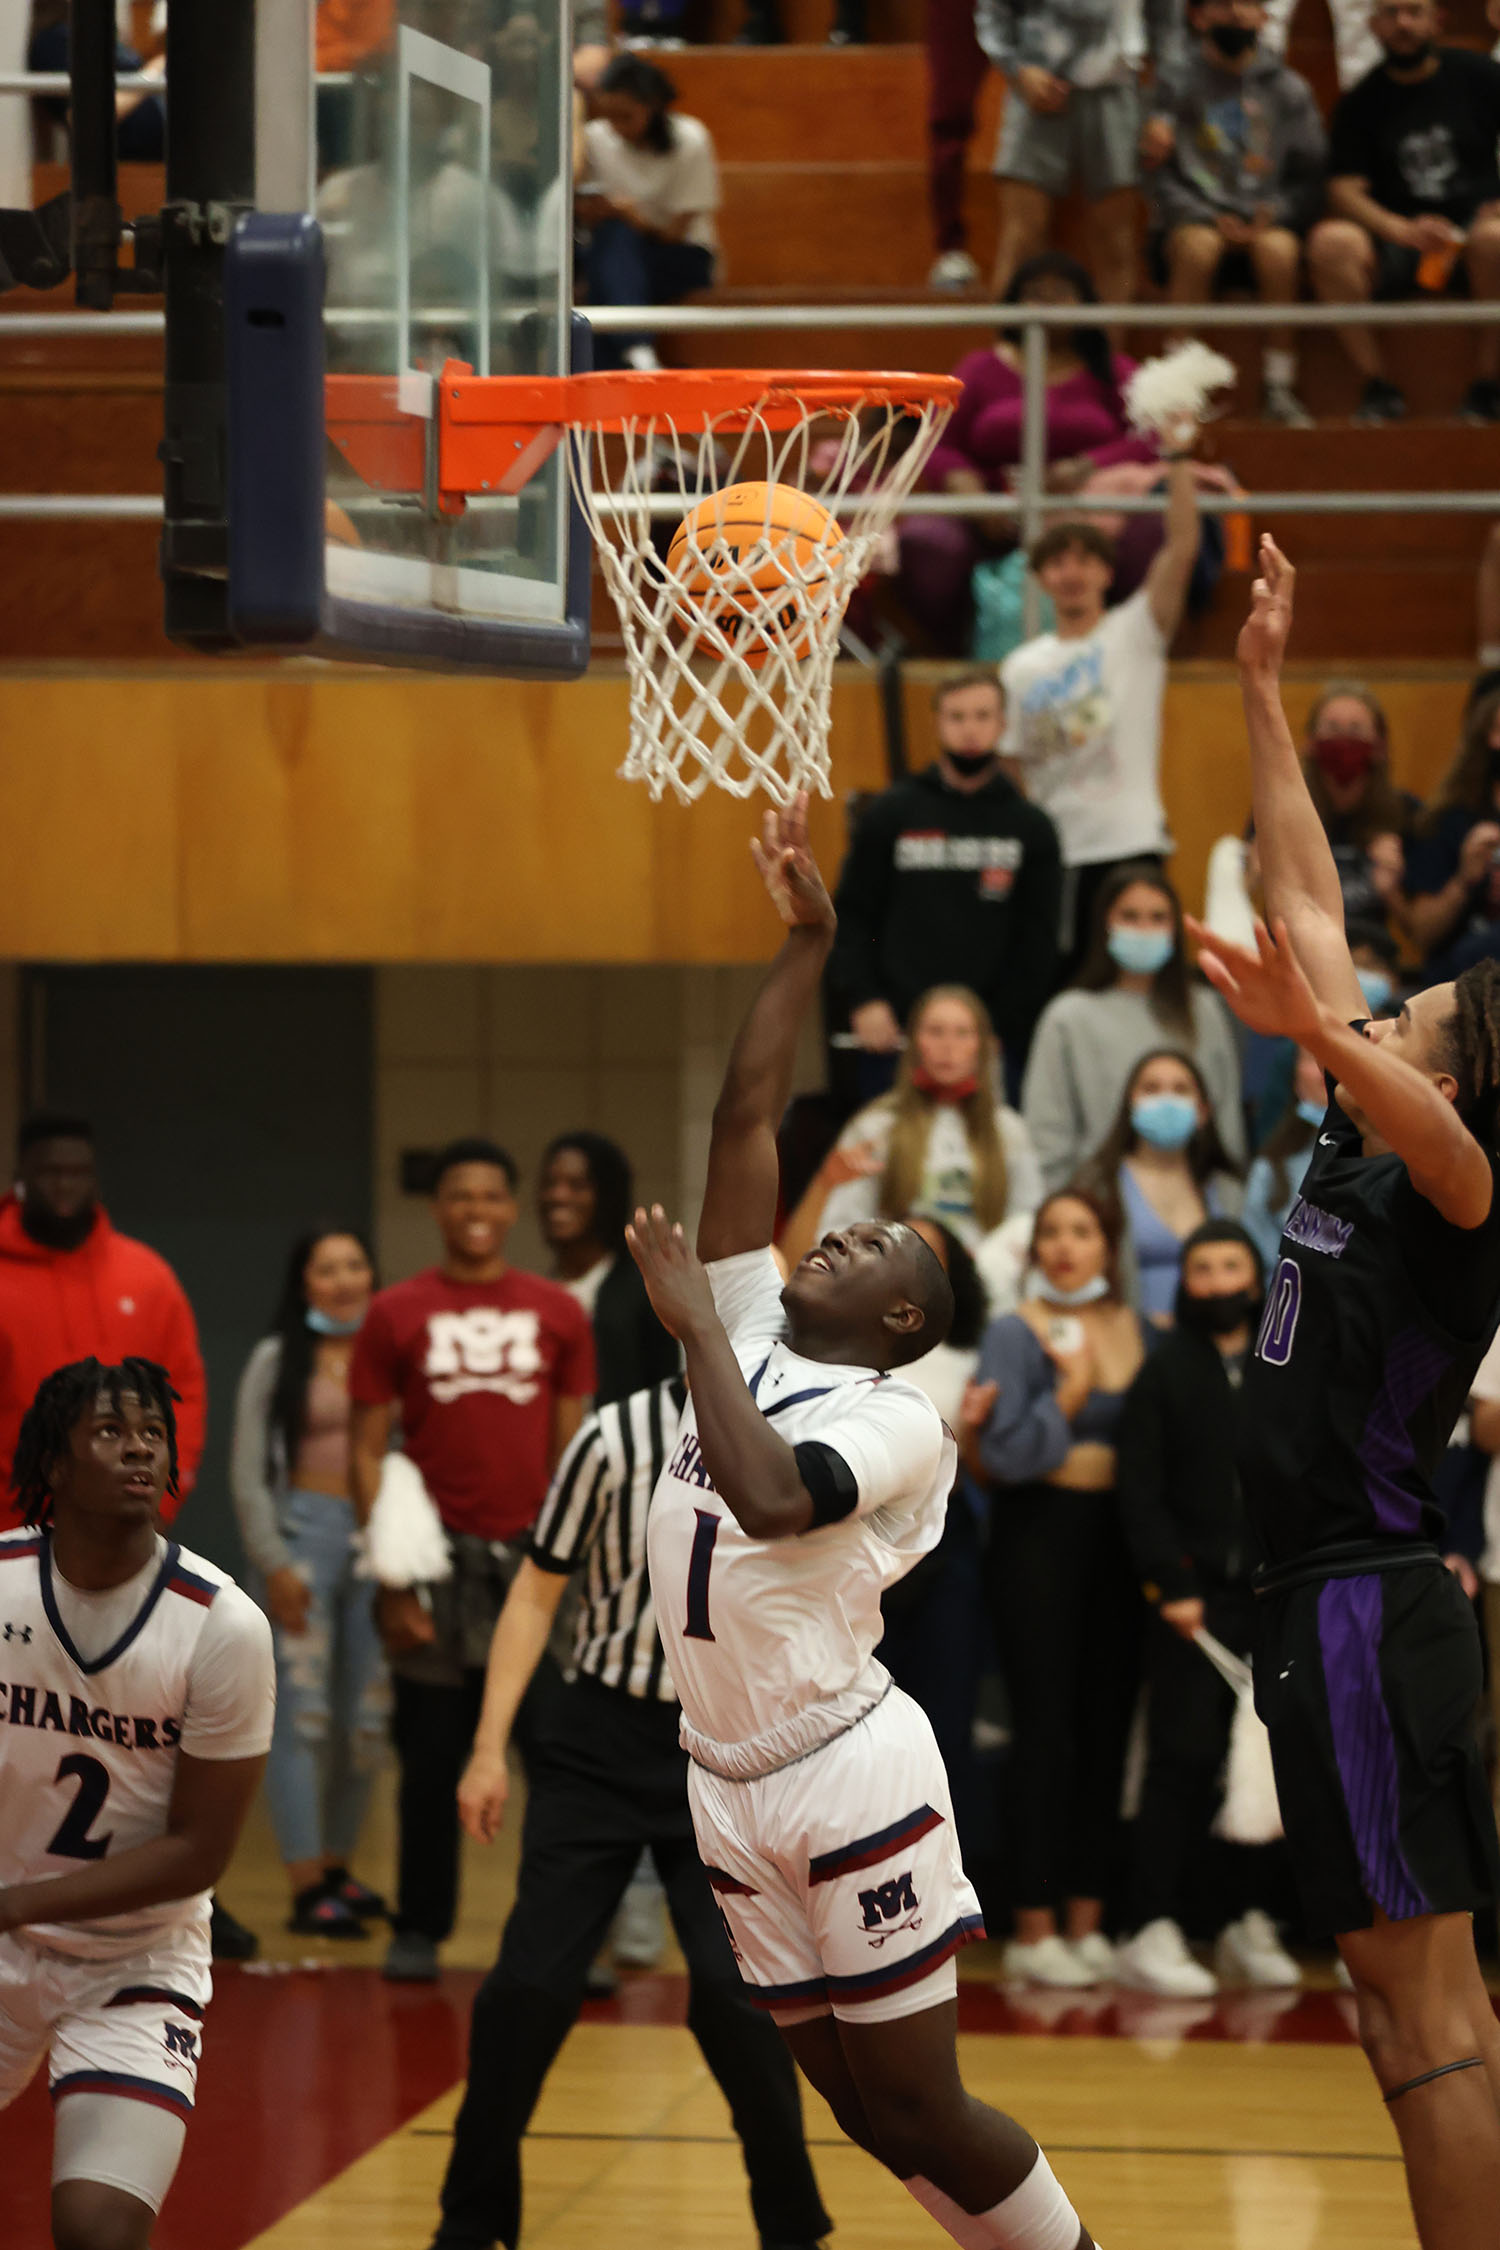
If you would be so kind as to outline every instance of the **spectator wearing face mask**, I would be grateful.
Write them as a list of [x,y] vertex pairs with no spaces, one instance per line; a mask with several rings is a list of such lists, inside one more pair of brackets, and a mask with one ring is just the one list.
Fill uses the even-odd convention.
[[1327,1107],[1326,1083],[1321,1065],[1306,1049],[1297,1049],[1291,1097],[1247,1174],[1242,1220],[1264,1267],[1270,1269],[1279,1254],[1280,1238],[1296,1202]]
[[1190,975],[1184,949],[1180,903],[1168,878],[1153,863],[1141,862],[1112,871],[1097,897],[1089,948],[1072,986],[1049,1003],[1038,1024],[1023,1087],[1022,1110],[1049,1191],[1065,1184],[1105,1138],[1114,1122],[1127,1080],[1140,1059],[1165,1045],[1191,1056],[1202,1077],[1220,1140],[1231,1160],[1240,1161],[1245,1148],[1238,1053],[1234,1030],[1217,996]]
[[[1184,1245],[1174,1330],[1149,1357],[1127,1396],[1118,1434],[1117,1477],[1122,1522],[1149,1606],[1143,1667],[1148,1685],[1146,1771],[1133,1837],[1127,1940],[1116,1950],[1115,1981],[1135,1989],[1181,1998],[1210,1996],[1222,1982],[1261,1987],[1296,1986],[1302,1974],[1282,1947],[1269,1914],[1273,1848],[1210,1842],[1235,1707],[1235,1695],[1194,1642],[1204,1629],[1237,1656],[1247,1657],[1253,1644],[1252,1546],[1236,1465],[1244,1369],[1256,1332],[1264,1286],[1259,1256],[1244,1227],[1214,1219],[1196,1228]],[[1189,1872],[1196,1856],[1214,1853],[1212,1891],[1230,1916],[1219,1932],[1213,1973],[1190,1955],[1183,1931]]]
[[1420,810],[1418,799],[1395,787],[1390,778],[1388,724],[1380,699],[1360,682],[1334,682],[1322,690],[1310,713],[1304,740],[1303,761],[1310,794],[1329,841],[1339,875],[1346,919],[1385,925],[1403,922],[1406,839]]
[[1077,1183],[1121,1216],[1120,1281],[1125,1298],[1156,1326],[1170,1325],[1177,1294],[1184,1243],[1205,1220],[1238,1214],[1242,1198],[1241,1184],[1217,1130],[1202,1075],[1190,1059],[1172,1049],[1159,1049],[1141,1059],[1130,1075],[1113,1127],[1096,1153],[1079,1174]]

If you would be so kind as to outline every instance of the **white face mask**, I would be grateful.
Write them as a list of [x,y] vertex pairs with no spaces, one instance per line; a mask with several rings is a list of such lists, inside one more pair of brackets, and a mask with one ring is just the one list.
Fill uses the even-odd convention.
[[1071,1310],[1097,1302],[1109,1294],[1110,1283],[1102,1273],[1074,1290],[1063,1290],[1049,1280],[1039,1267],[1033,1269],[1026,1285],[1025,1295],[1031,1299],[1038,1299],[1057,1308]]

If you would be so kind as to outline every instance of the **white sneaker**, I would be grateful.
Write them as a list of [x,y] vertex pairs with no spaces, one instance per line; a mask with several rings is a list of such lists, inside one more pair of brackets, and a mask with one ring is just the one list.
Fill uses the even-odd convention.
[[1070,1949],[1076,1959],[1088,1970],[1096,1983],[1108,1982],[1114,1975],[1115,1948],[1101,1932],[1093,1932],[1081,1939],[1068,1941]]
[[1152,1922],[1115,1950],[1114,1974],[1117,1982],[1131,1989],[1173,1998],[1208,1998],[1218,1991],[1218,1980],[1190,1954],[1178,1924],[1164,1916]]
[[958,293],[978,285],[981,277],[977,263],[965,249],[951,249],[939,255],[928,274],[928,288],[940,291]]
[[657,1881],[633,1881],[626,1890],[613,1925],[611,1949],[616,1966],[643,1969],[655,1968],[663,1952],[666,1938],[664,1892]]
[[1002,1978],[1004,1982],[1031,1983],[1055,1989],[1085,1989],[1098,1981],[1093,1973],[1082,1965],[1066,1942],[1060,1936],[1052,1935],[1030,1944],[1014,1940],[1007,1944],[1002,1960]]
[[1214,1958],[1216,1970],[1223,1983],[1269,1989],[1299,1987],[1303,1982],[1302,1971],[1281,1945],[1274,1924],[1262,1910],[1252,1910],[1219,1933]]

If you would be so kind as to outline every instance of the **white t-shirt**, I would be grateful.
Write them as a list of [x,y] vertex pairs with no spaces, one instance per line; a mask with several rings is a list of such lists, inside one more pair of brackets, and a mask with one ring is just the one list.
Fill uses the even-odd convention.
[[[1500,1453],[1491,1457],[1485,1488],[1484,1507],[1484,1547],[1479,1566],[1480,1576],[1488,1583],[1500,1583]],[[1487,1403],[1500,1402],[1500,1336],[1496,1337],[1477,1371],[1470,1388],[1470,1397]]]
[[[92,1859],[138,1846],[164,1834],[179,1750],[209,1761],[259,1757],[269,1747],[274,1711],[274,1665],[269,1625],[259,1608],[217,1567],[158,1536],[151,1560],[131,1581],[99,1593],[73,1587],[53,1566],[49,1541],[35,1530],[0,1535],[0,1803],[0,1887],[67,1874]],[[162,1931],[207,1931],[209,1896],[204,1894],[89,1922],[30,1926],[29,1936],[59,1953],[106,1958],[141,1949]]]
[[664,153],[626,141],[606,119],[591,120],[585,127],[586,172],[589,182],[614,201],[634,203],[649,225],[661,227],[689,213],[692,219],[684,239],[717,253],[718,235],[713,216],[722,201],[714,145],[707,127],[697,118],[674,111],[668,118],[673,147]]
[[1075,867],[1168,849],[1170,844],[1160,792],[1161,719],[1168,644],[1157,625],[1145,587],[1105,615],[1092,633],[1072,639],[1046,633],[1018,647],[1000,668],[1009,719],[1003,754],[1023,765],[1027,794],[1055,821],[1066,866]]
[[[953,1103],[933,1103],[921,1182],[914,1210],[940,1220],[972,1251],[982,1235],[973,1206],[973,1154],[961,1112]],[[1006,1164],[1007,1186],[1005,1218],[1034,1212],[1043,1199],[1044,1187],[1040,1165],[1024,1121],[1013,1109],[997,1103],[996,1124]],[[820,1232],[838,1229],[879,1217],[879,1177],[878,1173],[837,1184],[827,1195],[819,1222]],[[884,1096],[857,1113],[839,1137],[837,1148],[847,1151],[868,1147],[885,1159],[895,1125],[894,1097]]]
[[768,1247],[713,1263],[707,1268],[720,1317],[759,1409],[788,1443],[820,1442],[838,1454],[854,1476],[859,1498],[854,1514],[795,1537],[755,1540],[744,1532],[713,1486],[704,1466],[691,1396],[674,1451],[657,1486],[648,1519],[648,1560],[657,1624],[683,1709],[682,1742],[698,1762],[737,1780],[773,1771],[844,1731],[882,1698],[890,1678],[872,1654],[882,1635],[881,1594],[939,1542],[957,1466],[956,1444],[929,1398],[900,1376],[802,1358],[786,1345],[781,1277]]

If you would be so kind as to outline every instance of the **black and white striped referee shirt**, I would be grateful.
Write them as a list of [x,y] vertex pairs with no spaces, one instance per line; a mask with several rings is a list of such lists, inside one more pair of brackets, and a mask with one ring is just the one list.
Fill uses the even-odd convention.
[[601,1407],[587,1417],[562,1458],[530,1535],[528,1553],[539,1568],[567,1575],[584,1570],[582,1597],[572,1659],[578,1673],[642,1699],[676,1703],[654,1617],[647,1570],[646,1523],[651,1498],[678,1432],[687,1389],[680,1376]]

